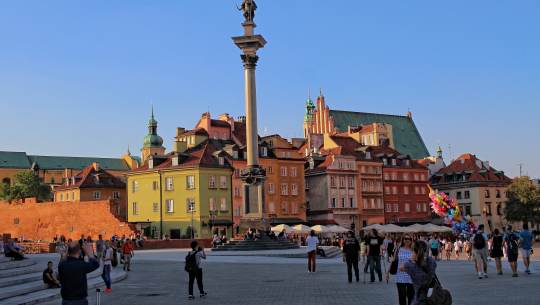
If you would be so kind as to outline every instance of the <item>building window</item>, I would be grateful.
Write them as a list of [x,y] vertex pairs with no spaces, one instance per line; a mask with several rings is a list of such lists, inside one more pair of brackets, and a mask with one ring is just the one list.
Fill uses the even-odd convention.
[[370,207],[371,209],[375,209],[376,207],[376,202],[375,198],[371,198],[370,201]]
[[139,188],[138,181],[134,180],[133,182],[132,180],[132,193],[136,193],[134,192],[138,191],[138,186]]
[[503,214],[502,211],[502,204],[500,203],[498,203],[496,208],[497,210],[497,215],[500,216]]
[[272,166],[269,166],[267,169],[267,174],[272,174],[273,172]]
[[501,194],[500,190],[497,189],[496,192],[496,198],[501,198]]
[[[114,191],[113,194],[113,199],[120,199],[120,192],[116,191]],[[74,198],[74,193],[72,193],[72,201]]]
[[383,209],[383,202],[381,198],[378,198],[377,201],[377,205],[378,209]]
[[297,169],[296,167],[292,167],[291,166],[290,171],[292,177],[296,177],[297,175]]
[[462,193],[463,192],[460,191],[456,192],[456,199],[462,199]]
[[234,150],[233,153],[233,159],[238,159],[238,151]]
[[485,205],[486,210],[484,211],[486,211],[486,215],[489,216],[493,215],[492,214],[491,202],[490,204],[490,202],[486,202]]
[[428,204],[426,203],[424,203],[423,206],[423,212],[427,212],[427,208]]
[[288,204],[287,202],[283,202],[281,203],[282,211],[285,214],[289,214],[289,209]]
[[470,191],[464,191],[464,199],[470,199]]
[[215,198],[211,197],[209,199],[209,210],[212,211],[216,211],[216,205]]
[[157,202],[154,202],[152,205],[152,211],[155,213],[159,212],[159,206]]
[[392,191],[394,195],[398,194],[398,191],[397,186],[392,186]]
[[274,194],[275,192],[275,188],[274,183],[269,183],[268,186],[268,193],[270,194]]
[[490,198],[490,190],[486,189],[488,190],[485,190],[485,198]]
[[281,195],[288,195],[288,184],[286,183],[282,183],[281,186]]
[[158,190],[158,183],[157,181],[153,181],[152,184],[152,189],[155,190],[153,191]]
[[369,207],[369,202],[367,198],[363,198],[363,207],[364,209],[368,209]]
[[384,186],[385,194],[391,194],[391,188],[389,186],[385,186],[385,188]]
[[93,194],[93,199],[97,200],[101,199],[101,192],[99,191],[94,191]]
[[294,215],[298,214],[298,204],[296,203],[291,203],[291,214],[295,214]]
[[268,153],[267,147],[261,147],[261,153],[262,157],[267,157]]
[[331,206],[332,208],[336,208],[337,202],[336,198],[332,198],[331,201]]
[[407,213],[411,212],[410,211],[410,205],[409,203],[405,203],[404,207],[404,211]]
[[334,176],[330,176],[330,186],[334,188],[336,187],[336,177]]
[[391,175],[391,179],[395,181],[396,180],[398,180],[398,176],[396,172],[392,172]]
[[240,188],[238,187],[234,187],[234,195],[235,197],[239,197],[241,196],[240,193]]
[[345,199],[343,196],[341,199],[341,208],[345,208]]
[[386,208],[385,211],[389,213],[392,212],[392,205],[390,204],[386,204]]
[[348,177],[348,188],[354,188],[354,177]]
[[60,196],[60,201],[63,201],[63,193],[61,193]]
[[175,190],[174,189],[174,181],[173,177],[167,177],[165,178],[166,186],[166,190],[169,191]]
[[349,198],[349,206],[350,208],[354,208],[355,207],[354,198],[350,197],[352,198]]
[[139,213],[138,205],[137,202],[133,202],[132,205],[132,214],[134,215],[138,215]]
[[414,175],[414,180],[417,181],[419,180],[419,175],[420,174],[416,173]]
[[393,212],[397,212],[395,213],[399,212],[399,204],[394,204],[393,207]]
[[404,193],[403,191],[403,194],[408,195],[409,194],[409,190],[408,186],[404,186],[403,189]]
[[186,201],[186,211],[189,213],[194,213],[196,210],[195,200],[192,198],[188,198]]
[[210,177],[209,175],[209,188],[216,188],[216,176],[211,175]]
[[186,176],[186,188],[189,189],[195,189],[195,176],[191,175],[190,176]]
[[345,188],[345,177],[339,177],[340,184],[340,188]]
[[426,180],[426,176],[423,174],[421,174],[420,177],[421,181],[425,181]]
[[294,195],[298,195],[298,189],[297,184],[293,183],[292,185],[291,183],[291,194]]
[[392,166],[396,166],[397,164],[396,159],[392,159],[391,162]]
[[421,203],[417,203],[416,206],[416,212],[421,212],[422,204]]
[[403,173],[403,180],[408,181],[409,179],[409,174],[407,173]]
[[166,199],[165,204],[166,202],[166,209],[167,213],[173,213],[174,211],[174,203],[173,199]]
[[227,177],[225,176],[220,176],[220,188],[222,189],[226,189],[227,187]]
[[275,214],[275,206],[274,202],[269,202],[269,211],[271,214]]
[[280,169],[280,175],[284,177],[287,176],[287,167],[283,166],[281,166]]
[[224,157],[220,156],[219,158],[218,156],[218,162],[220,166],[224,166]]
[[417,186],[415,186],[414,191],[415,194],[419,194],[420,192],[419,187]]
[[226,198],[222,197],[220,201],[220,211],[222,212],[227,211],[227,203]]
[[384,173],[384,180],[390,180],[390,175],[388,173]]

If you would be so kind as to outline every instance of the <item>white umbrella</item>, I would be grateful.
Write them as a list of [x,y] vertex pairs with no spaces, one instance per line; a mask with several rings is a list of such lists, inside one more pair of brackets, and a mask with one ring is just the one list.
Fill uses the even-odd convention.
[[383,227],[382,225],[378,224],[373,224],[368,226],[367,226],[361,229],[365,231],[366,231],[374,229],[378,230],[378,231],[382,229]]
[[406,233],[411,232],[411,230],[407,228],[399,226],[392,224],[383,225],[381,231],[385,233]]
[[322,225],[314,225],[316,226],[312,226],[311,229],[318,233],[331,233],[330,230],[326,227]]
[[291,228],[295,233],[309,233],[311,230],[312,229],[308,226],[301,224],[297,225],[296,225]]
[[271,228],[271,231],[276,232],[282,232],[284,229],[286,233],[290,233],[293,232],[293,229],[289,226],[285,224],[282,224],[275,226]]
[[428,232],[424,225],[419,224],[415,224],[407,227],[412,232]]
[[345,233],[350,231],[350,230],[338,225],[330,225],[326,227],[328,228],[330,232],[335,233]]

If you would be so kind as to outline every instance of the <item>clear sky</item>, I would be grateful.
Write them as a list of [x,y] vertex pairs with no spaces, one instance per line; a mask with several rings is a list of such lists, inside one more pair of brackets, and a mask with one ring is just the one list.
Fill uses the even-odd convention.
[[[440,143],[447,159],[469,151],[511,176],[518,174],[519,163],[523,163],[524,173],[540,177],[540,116],[540,1],[371,1],[259,0],[256,14],[257,32],[263,34],[269,44],[261,51],[257,74],[259,122],[260,133],[279,133],[288,137],[301,136],[305,100],[309,87],[315,95],[322,86],[328,105],[333,109],[395,114],[405,114],[409,108],[430,152]],[[34,1],[0,1],[0,115],[2,128],[0,150],[13,150],[45,155],[120,156],[130,146],[132,153],[139,154],[152,102],[159,122],[158,131],[170,149],[176,126],[192,128],[202,113],[208,110],[215,116],[225,111],[235,116],[243,114],[243,76],[239,50],[232,43],[231,36],[241,35],[241,14],[235,8],[242,0],[121,1],[98,0],[92,1]]]

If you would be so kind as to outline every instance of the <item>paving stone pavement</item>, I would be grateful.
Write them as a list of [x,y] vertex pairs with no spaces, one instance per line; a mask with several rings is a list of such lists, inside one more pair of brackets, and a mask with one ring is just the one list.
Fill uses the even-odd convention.
[[[359,283],[347,284],[345,265],[338,260],[319,261],[318,270],[315,274],[307,273],[305,260],[301,259],[259,258],[247,257],[224,258],[210,257],[204,267],[204,282],[208,295],[205,299],[187,300],[187,276],[183,269],[183,263],[176,259],[184,256],[186,252],[171,251],[167,252],[141,253],[135,256],[133,271],[129,273],[128,279],[114,285],[112,294],[102,296],[101,305],[130,305],[184,304],[219,305],[270,305],[293,304],[327,305],[334,304],[369,304],[392,305],[397,304],[397,292],[394,284],[385,282],[370,284],[363,284],[362,277]],[[519,278],[511,278],[509,272],[502,276],[494,275],[494,266],[490,266],[491,271],[490,278],[480,280],[475,277],[472,262],[462,261],[439,262],[438,274],[443,284],[451,291],[454,298],[454,305],[505,305],[509,304],[530,305],[540,305],[538,289],[540,282],[540,269],[534,269],[534,274],[527,276],[521,273]],[[90,293],[89,304],[95,304],[95,293]],[[58,305],[62,303],[56,299],[43,305]],[[535,262],[535,267],[540,267],[540,263]]]

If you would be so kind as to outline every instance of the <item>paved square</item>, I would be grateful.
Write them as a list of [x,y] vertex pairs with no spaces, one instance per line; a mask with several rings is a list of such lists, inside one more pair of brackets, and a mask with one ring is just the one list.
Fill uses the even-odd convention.
[[[347,284],[345,265],[337,259],[319,260],[317,273],[309,275],[303,259],[293,259],[254,257],[228,257],[210,256],[204,267],[204,277],[205,289],[209,294],[206,299],[187,300],[187,276],[183,269],[183,261],[184,252],[172,251],[160,253],[140,252],[135,256],[135,265],[127,280],[113,285],[113,293],[102,297],[102,304],[126,305],[183,304],[248,305],[310,304],[317,305],[340,304],[370,304],[393,305],[397,304],[397,292],[394,284],[385,282],[371,284],[355,283]],[[490,266],[491,272],[489,279],[478,280],[474,275],[472,263],[464,261],[439,262],[438,274],[444,285],[451,290],[455,305],[495,305],[502,304],[538,305],[538,289],[540,282],[540,270],[529,276],[521,274],[519,278],[511,278],[509,272],[502,276],[494,275],[494,266]],[[89,299],[91,304],[95,304],[95,296],[93,292]],[[44,303],[47,305],[60,304],[59,300]]]

